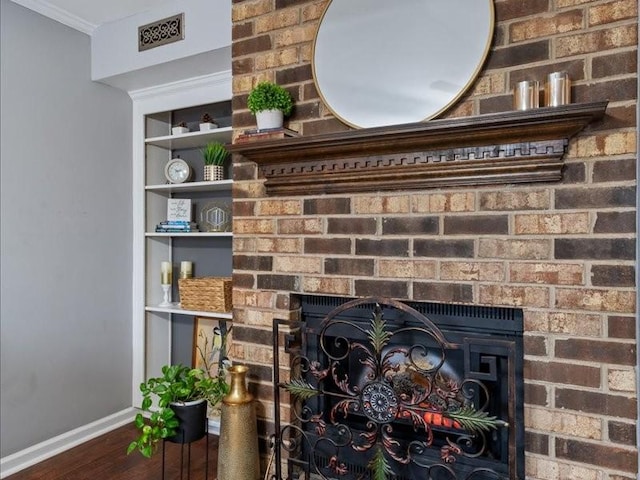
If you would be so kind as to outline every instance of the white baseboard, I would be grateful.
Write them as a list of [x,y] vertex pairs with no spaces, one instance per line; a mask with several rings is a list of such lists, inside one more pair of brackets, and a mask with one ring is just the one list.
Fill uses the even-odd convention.
[[0,458],[0,479],[8,476],[78,445],[133,421],[137,410],[133,408],[129,408],[47,440],[5,457]]

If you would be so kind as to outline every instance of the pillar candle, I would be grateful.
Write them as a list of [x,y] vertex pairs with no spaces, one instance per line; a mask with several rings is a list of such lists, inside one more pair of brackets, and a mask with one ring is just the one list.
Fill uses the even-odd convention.
[[180,265],[180,278],[191,278],[193,275],[193,262],[189,261],[182,261]]
[[162,262],[161,265],[161,284],[166,285],[168,285],[172,283],[172,267],[170,262]]

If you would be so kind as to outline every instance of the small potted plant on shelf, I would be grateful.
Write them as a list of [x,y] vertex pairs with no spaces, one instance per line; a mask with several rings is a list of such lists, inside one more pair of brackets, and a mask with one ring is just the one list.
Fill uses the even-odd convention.
[[187,126],[186,122],[180,122],[180,123],[173,127],[172,130],[172,134],[175,135],[187,133],[189,132],[189,128]]
[[201,118],[201,123],[200,121],[199,127],[200,131],[204,131],[211,130],[218,128],[218,126],[211,117],[208,113],[204,113]]
[[213,181],[222,180],[224,177],[224,163],[230,154],[223,143],[217,142],[209,142],[201,152],[203,156],[204,164],[204,181]]
[[258,130],[280,128],[283,126],[283,117],[290,115],[293,108],[293,100],[289,92],[282,87],[272,82],[265,81],[257,84],[250,93],[247,100],[247,105],[249,109],[256,117]]
[[217,376],[210,375],[208,371],[200,368],[192,368],[182,365],[167,365],[162,368],[162,376],[151,378],[141,384],[140,389],[143,396],[142,409],[147,415],[138,412],[133,423],[139,430],[139,436],[128,445],[127,455],[136,450],[149,459],[157,449],[158,442],[164,439],[177,443],[189,443],[204,437],[207,431],[207,405],[217,405],[229,391],[229,386],[225,379],[225,371],[220,369]]

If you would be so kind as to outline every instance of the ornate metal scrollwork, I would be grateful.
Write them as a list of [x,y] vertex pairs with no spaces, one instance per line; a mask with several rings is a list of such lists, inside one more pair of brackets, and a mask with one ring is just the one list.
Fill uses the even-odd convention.
[[[320,478],[361,479],[414,478],[417,473],[423,478],[472,479],[506,479],[505,473],[488,467],[488,446],[492,433],[508,426],[508,421],[490,413],[488,407],[495,403],[490,390],[479,378],[465,378],[464,347],[458,343],[450,343],[431,320],[403,303],[384,298],[369,298],[348,302],[329,313],[318,327],[307,330],[303,324],[293,326],[302,339],[288,352],[291,356],[291,378],[281,383],[277,372],[275,389],[276,431],[276,479],[296,478],[292,470],[301,469]],[[292,425],[280,420],[280,399],[281,391],[289,392],[292,400]],[[369,323],[347,319],[342,314],[348,310],[373,305]],[[390,309],[401,309],[412,321],[388,322],[383,315]],[[276,321],[274,325],[274,370],[278,370],[278,328],[288,322]],[[289,458],[287,477],[282,476],[283,456]]]

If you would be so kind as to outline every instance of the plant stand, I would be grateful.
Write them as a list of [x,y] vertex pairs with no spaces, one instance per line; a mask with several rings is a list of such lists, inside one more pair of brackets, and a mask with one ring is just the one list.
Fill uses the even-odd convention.
[[[181,452],[180,453],[180,480],[184,480],[185,466],[186,468],[186,480],[190,480],[191,468],[191,444],[194,442],[183,442],[178,439],[174,441],[164,439],[162,447],[162,480],[165,480],[165,447],[167,442],[176,443],[180,443]],[[206,432],[204,436],[206,444],[205,455],[205,474],[204,479],[208,480],[209,462],[209,446],[208,421],[206,424]],[[185,463],[185,444],[186,446],[186,466]]]

